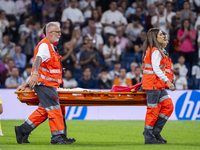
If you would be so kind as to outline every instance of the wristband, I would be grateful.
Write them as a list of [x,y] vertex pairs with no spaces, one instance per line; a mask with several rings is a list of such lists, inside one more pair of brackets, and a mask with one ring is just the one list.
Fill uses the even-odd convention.
[[0,104],[2,104],[1,98],[1,94],[0,97]]

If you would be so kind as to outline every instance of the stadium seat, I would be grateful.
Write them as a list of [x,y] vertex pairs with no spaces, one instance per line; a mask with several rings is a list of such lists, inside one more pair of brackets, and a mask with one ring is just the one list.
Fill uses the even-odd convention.
[[135,59],[135,54],[130,52],[124,52],[122,53],[121,54],[121,60],[123,61],[127,59],[132,59],[130,58]]
[[194,89],[193,85],[193,81],[192,78],[187,78],[188,85],[188,89]]
[[195,89],[200,89],[200,79],[196,79],[195,82]]
[[81,76],[81,71],[79,69],[75,69],[74,72],[75,79],[78,81]]
[[139,54],[135,54],[135,62],[140,63],[142,63],[142,57],[143,53],[137,53]]
[[186,62],[185,65],[188,70],[187,76],[190,77],[191,77],[191,70],[190,63]]
[[126,69],[127,73],[128,72],[131,70],[130,67],[131,63],[134,62],[135,62],[135,58],[134,57],[132,58],[126,58],[123,62],[122,60],[121,67]]
[[178,53],[172,53],[170,57],[172,60],[172,62],[173,64],[178,63]]

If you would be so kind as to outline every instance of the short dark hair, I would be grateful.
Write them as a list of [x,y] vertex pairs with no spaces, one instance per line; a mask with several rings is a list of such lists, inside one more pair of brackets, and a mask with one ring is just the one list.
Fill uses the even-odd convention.
[[31,25],[35,25],[35,22],[31,21],[30,20],[27,24],[27,26]]
[[165,5],[166,6],[169,4],[173,5],[172,4],[172,3],[173,2],[167,1]]
[[100,69],[100,72],[107,72],[108,68],[108,66],[104,65],[102,65]]
[[138,16],[134,15],[133,17],[132,15],[132,21],[140,21],[140,18]]
[[32,64],[28,63],[27,63],[25,67],[25,69],[30,68],[32,68]]
[[184,57],[185,59],[184,55],[180,55],[179,54],[178,59],[181,57]]
[[134,9],[139,9],[137,8],[141,9],[142,12],[143,10],[143,8],[139,6],[138,6]]
[[69,69],[65,69],[65,74],[68,70],[72,75],[72,71]]
[[7,62],[11,61],[15,61],[13,60],[15,59],[11,58],[10,59],[9,58]]
[[188,0],[184,0],[182,3],[182,8],[183,10],[184,3],[188,3],[190,7],[190,2]]
[[156,7],[159,8],[160,6],[164,6],[165,8],[164,4],[160,4]]
[[116,0],[115,0],[110,0],[109,6],[112,2],[118,3],[117,2]]
[[21,47],[21,48],[23,47],[19,44],[16,44],[15,47]]
[[88,67],[84,68],[83,72],[87,69],[91,70],[90,71],[92,70]]
[[121,64],[121,62],[119,61],[115,61],[113,62],[114,66],[116,64]]
[[83,40],[84,42],[85,38],[89,38],[87,35],[85,36],[83,36]]
[[121,67],[119,71],[122,71],[120,70],[125,69],[126,72],[126,68],[122,67],[122,69]]
[[138,69],[140,69],[142,68],[138,66],[134,68],[136,69],[134,70]]
[[82,43],[82,46],[87,45],[87,43]]
[[16,20],[14,16],[10,16],[8,19],[9,22],[13,21],[16,22]]
[[20,71],[18,70],[20,69],[15,66],[14,65],[11,69],[11,71],[16,68],[18,71]]

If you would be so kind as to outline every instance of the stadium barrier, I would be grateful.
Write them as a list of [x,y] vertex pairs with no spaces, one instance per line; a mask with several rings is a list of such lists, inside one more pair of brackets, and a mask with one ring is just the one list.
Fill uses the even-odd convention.
[[[76,119],[83,120],[144,120],[146,112],[146,106],[70,106],[66,108],[66,119],[71,120],[78,120]],[[169,120],[200,120],[200,90],[177,90],[175,91],[168,91],[169,94],[173,101],[174,105],[174,110]],[[13,93],[17,90],[13,89],[0,89],[0,93],[2,98],[3,109],[3,113],[0,117],[0,119],[7,120],[23,120],[27,118],[38,106],[29,106],[24,103],[22,103],[17,99],[17,95]]]

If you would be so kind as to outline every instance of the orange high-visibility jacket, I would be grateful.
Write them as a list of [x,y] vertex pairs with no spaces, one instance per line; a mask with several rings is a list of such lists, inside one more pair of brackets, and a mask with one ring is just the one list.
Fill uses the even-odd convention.
[[[44,62],[40,64],[39,73],[38,82],[42,82],[44,85],[53,87],[58,88],[60,84],[64,83],[63,82],[62,77],[62,69],[60,59],[61,61],[61,56],[55,52],[50,43],[45,37],[44,39],[39,42],[36,48],[35,47],[34,57],[33,61],[34,61],[38,52],[38,50],[39,46],[43,43],[46,43],[48,46],[50,52],[50,56],[51,56],[50,60]],[[33,72],[33,66],[32,68],[32,74]]]
[[[155,73],[153,70],[152,64],[151,61],[151,56],[154,51],[156,50],[158,50],[154,47],[153,46],[150,54],[150,48],[149,46],[146,52],[146,54],[144,58],[143,65],[143,89],[146,90],[151,90],[155,89],[155,90],[159,89],[160,90],[165,88],[165,82],[160,79]],[[164,74],[165,72],[166,62],[166,58],[162,57],[162,60],[160,62],[160,66],[159,66],[161,70],[161,72],[162,70]]]
[[[174,72],[172,70],[172,59],[167,56],[166,57],[166,63],[165,74],[170,81],[171,83],[173,79],[173,74]],[[166,84],[167,89],[168,87],[168,85]]]
[[165,74],[171,82],[173,80],[173,76],[172,65],[172,59],[167,56],[166,57],[166,64],[165,73],[167,74]]

